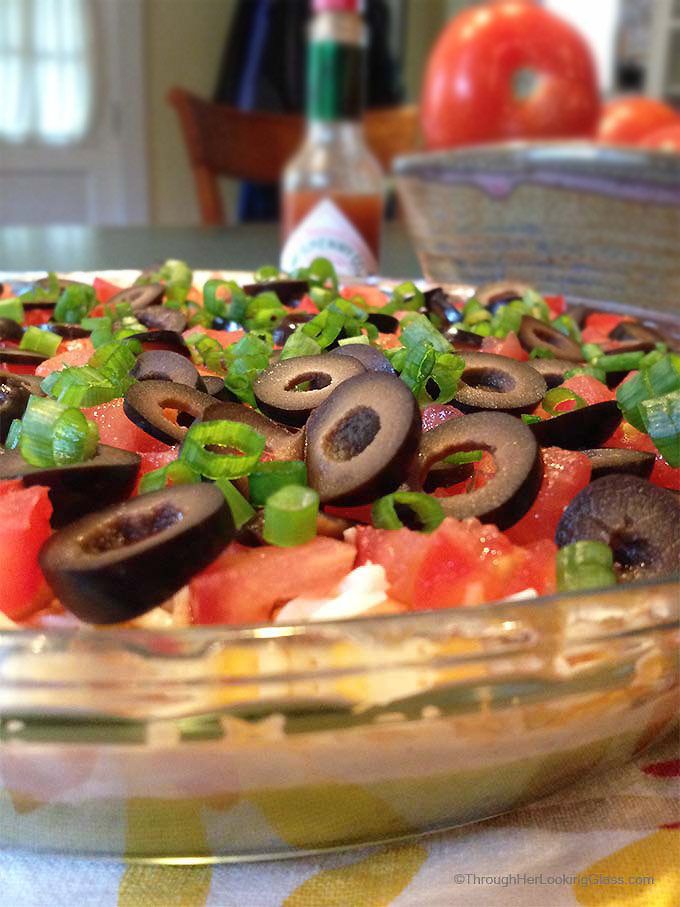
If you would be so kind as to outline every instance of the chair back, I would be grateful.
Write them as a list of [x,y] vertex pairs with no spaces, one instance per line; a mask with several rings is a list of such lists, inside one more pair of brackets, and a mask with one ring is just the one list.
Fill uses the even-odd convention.
[[[266,183],[278,183],[286,163],[301,144],[304,128],[304,119],[301,115],[246,111],[205,100],[179,87],[173,87],[168,94],[168,101],[176,110],[194,177],[202,224],[217,225],[227,223],[219,189],[218,177]],[[418,146],[419,126],[418,108],[414,105],[368,110],[364,119],[367,141],[387,173],[395,156],[415,150]]]

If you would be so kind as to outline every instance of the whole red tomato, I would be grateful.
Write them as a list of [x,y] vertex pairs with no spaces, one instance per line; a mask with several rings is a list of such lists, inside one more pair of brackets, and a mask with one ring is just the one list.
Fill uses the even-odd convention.
[[657,129],[643,137],[638,144],[643,147],[670,152],[680,153],[680,116],[675,124],[674,124]]
[[422,94],[422,124],[426,147],[436,149],[503,139],[592,135],[598,119],[600,104],[594,63],[586,41],[573,27],[546,10],[523,0],[506,0],[466,10],[451,21],[438,40],[428,60]]
[[678,124],[680,120],[679,114],[670,106],[653,98],[635,95],[621,97],[610,102],[604,106],[597,130],[597,138],[601,141],[619,144],[636,144],[646,135],[663,127]]

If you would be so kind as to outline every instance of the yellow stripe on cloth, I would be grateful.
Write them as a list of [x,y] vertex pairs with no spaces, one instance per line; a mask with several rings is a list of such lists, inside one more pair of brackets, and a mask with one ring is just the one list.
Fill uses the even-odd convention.
[[353,907],[387,907],[407,887],[426,860],[428,852],[423,845],[417,843],[391,847],[346,866],[322,871],[304,882],[284,901],[283,907],[337,907],[344,904]]
[[[587,907],[676,907],[680,902],[680,871],[678,857],[680,850],[680,831],[672,829],[661,829],[618,850],[584,869],[579,875],[599,880],[596,884],[592,880],[585,884],[574,884],[573,889],[578,903]],[[605,878],[616,879],[617,883],[604,883]],[[654,883],[642,882],[643,877],[652,878]]]
[[119,887],[118,900],[118,907],[193,907],[205,907],[210,889],[212,874],[212,866],[139,866],[127,866]]

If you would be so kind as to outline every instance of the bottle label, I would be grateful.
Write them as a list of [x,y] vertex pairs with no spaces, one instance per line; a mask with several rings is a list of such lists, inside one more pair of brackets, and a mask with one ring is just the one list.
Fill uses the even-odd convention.
[[284,271],[290,272],[300,267],[306,267],[317,257],[327,258],[334,266],[339,275],[363,276],[378,273],[378,263],[372,251],[353,224],[331,199],[325,198],[312,209],[289,236],[284,246],[281,257],[281,266]]
[[320,121],[360,120],[363,107],[363,76],[364,52],[362,47],[333,41],[315,41],[310,44],[308,52],[307,101],[307,113],[308,119]]

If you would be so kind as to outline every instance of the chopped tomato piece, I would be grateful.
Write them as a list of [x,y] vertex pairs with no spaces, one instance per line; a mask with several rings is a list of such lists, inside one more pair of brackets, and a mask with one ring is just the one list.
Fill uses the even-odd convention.
[[290,310],[294,312],[304,312],[313,315],[319,314],[319,310],[318,307],[308,295],[305,294],[297,306]]
[[72,340],[64,342],[60,347],[63,351],[41,363],[35,370],[35,374],[42,377],[45,377],[55,370],[59,370],[66,366],[85,366],[94,352],[94,348],[88,337],[82,339]]
[[673,490],[680,490],[680,467],[671,467],[661,455],[648,434],[640,432],[628,422],[622,421],[618,428],[607,442],[602,446],[613,448],[624,448],[650,452],[656,454],[656,460],[649,480],[655,484]]
[[318,537],[305,544],[291,549],[268,546],[250,549],[233,542],[215,562],[190,581],[191,605],[194,622],[198,624],[240,624],[257,623],[269,620],[275,607],[301,595],[317,597],[328,596],[353,567],[356,553],[354,546],[330,538]]
[[380,332],[378,336],[377,343],[379,347],[386,350],[395,348],[401,346],[401,342],[398,333],[384,333]]
[[567,308],[566,301],[563,295],[543,296],[543,298],[550,310],[551,317],[555,318],[565,313]]
[[624,321],[633,321],[634,319],[629,316],[602,312],[590,313],[586,318],[584,327],[598,332],[603,335],[608,337],[609,333],[620,323]]
[[106,403],[82,410],[85,415],[96,422],[99,429],[100,443],[139,453],[164,452],[168,450],[168,445],[151,437],[128,418],[124,411],[122,398],[118,398]]
[[526,548],[515,545],[494,526],[482,524],[474,519],[460,521],[448,518],[430,535],[409,530],[380,530],[369,527],[358,527],[357,532],[358,564],[370,562],[383,565],[390,585],[389,595],[417,610],[474,604],[501,599],[527,588],[534,588],[540,595],[554,591],[554,559],[556,548],[552,542],[541,546]]
[[[111,298],[119,293],[122,288],[108,281],[98,277],[96,277],[93,282],[93,286],[97,299],[100,304],[106,304]],[[94,314],[92,317],[96,317]]]
[[214,330],[205,328],[201,326],[194,326],[184,331],[183,336],[186,340],[191,334],[201,333],[213,338],[219,342],[222,347],[226,347],[239,341],[245,335],[245,331],[241,330],[230,331]]
[[381,290],[377,287],[370,285],[357,284],[359,285],[348,285],[343,287],[340,291],[340,295],[346,299],[351,299],[356,296],[362,297],[368,306],[378,308],[386,305],[389,301],[389,297]]
[[42,605],[41,594],[45,588],[45,582],[38,564],[38,553],[50,534],[50,519],[52,508],[46,487],[36,486],[25,488],[20,481],[0,482],[0,568],[2,575],[0,586],[0,608],[10,619],[22,619]]
[[421,415],[422,423],[422,430],[426,432],[451,419],[459,417],[463,415],[461,411],[452,405],[436,404],[432,404],[423,408]]
[[485,337],[482,342],[482,351],[515,359],[521,361],[529,361],[529,355],[520,344],[516,334],[512,330],[503,338]]
[[555,447],[549,447],[542,450],[543,468],[543,479],[537,496],[532,506],[526,515],[506,531],[508,538],[516,544],[525,545],[540,539],[554,540],[557,525],[564,510],[576,494],[589,483],[591,474],[591,464],[587,455],[577,451],[570,451]]

